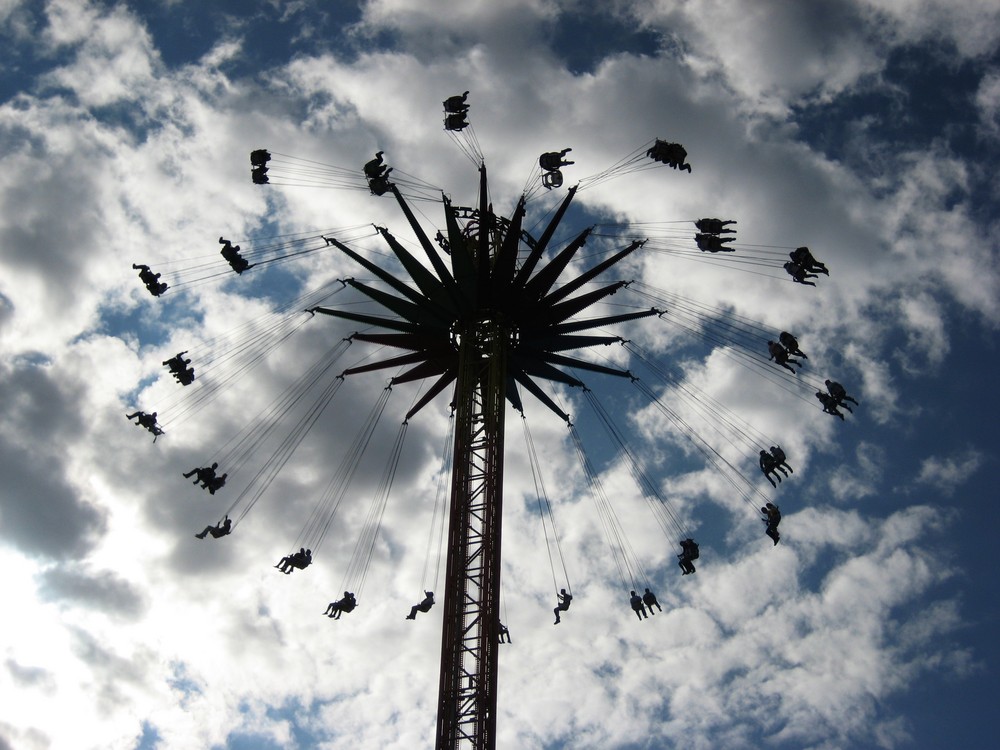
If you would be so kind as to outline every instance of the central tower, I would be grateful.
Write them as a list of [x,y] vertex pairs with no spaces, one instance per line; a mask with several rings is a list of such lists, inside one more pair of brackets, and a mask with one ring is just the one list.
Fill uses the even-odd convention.
[[437,748],[495,748],[502,516],[502,501],[507,359],[514,332],[502,316],[485,313],[483,318],[466,321],[458,338],[458,368],[455,409],[455,443],[447,553],[442,640],[442,653],[437,720]]
[[643,244],[637,240],[560,286],[555,284],[592,232],[589,227],[546,260],[549,245],[576,192],[572,187],[537,240],[521,228],[526,204],[522,195],[510,219],[495,216],[489,206],[486,167],[481,165],[478,209],[455,207],[443,198],[447,237],[439,233],[439,247],[430,240],[395,184],[385,181],[379,189],[393,194],[430,263],[421,263],[384,228],[378,229],[410,280],[402,280],[335,239],[328,240],[392,290],[377,289],[353,279],[347,283],[392,313],[390,317],[319,307],[313,310],[391,332],[356,333],[350,338],[403,350],[407,353],[346,370],[343,375],[413,365],[391,380],[393,384],[436,378],[406,415],[407,421],[448,386],[454,384],[455,441],[450,505],[436,740],[436,750],[493,750],[496,746],[497,669],[500,598],[505,402],[522,412],[521,387],[568,423],[569,418],[536,382],[542,380],[583,388],[583,383],[561,366],[629,378],[631,373],[562,354],[570,350],[619,342],[619,336],[583,334],[587,330],[658,314],[657,309],[581,319],[575,317],[629,283],[618,280],[573,296]]

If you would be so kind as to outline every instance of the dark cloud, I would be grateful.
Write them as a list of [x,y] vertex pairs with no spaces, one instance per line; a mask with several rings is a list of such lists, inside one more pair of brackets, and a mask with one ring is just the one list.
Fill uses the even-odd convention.
[[0,293],[0,328],[2,328],[13,319],[14,313],[14,306],[12,301],[7,297]]
[[82,428],[78,404],[56,385],[47,368],[27,365],[13,368],[0,368],[0,422],[4,426],[0,436],[0,473],[5,479],[0,501],[0,514],[4,520],[0,535],[10,544],[30,554],[59,559],[78,557],[88,550],[105,529],[105,513],[85,499],[67,477],[62,448],[71,435],[79,434]]
[[101,193],[86,165],[100,159],[100,154],[81,146],[76,153],[59,155],[48,145],[35,163],[46,165],[37,170],[31,184],[14,191],[4,191],[5,215],[15,221],[0,223],[0,242],[5,249],[5,260],[11,271],[29,278],[45,279],[52,310],[63,310],[75,305],[78,296],[86,291],[87,285],[79,282],[87,277],[92,258],[79,252],[79,247],[101,244],[95,234],[100,232],[96,223],[79,221],[81,215],[100,216],[102,212]]
[[136,618],[146,610],[146,598],[134,585],[111,571],[102,571],[91,573],[73,565],[61,565],[43,572],[40,577],[40,595],[43,600],[75,604],[130,618]]
[[0,500],[0,514],[3,520],[0,538],[29,554],[59,559],[79,557],[88,550],[105,528],[105,513],[82,498],[77,490],[68,482],[58,466],[53,466],[51,460],[0,438],[0,472],[4,477],[4,488]]

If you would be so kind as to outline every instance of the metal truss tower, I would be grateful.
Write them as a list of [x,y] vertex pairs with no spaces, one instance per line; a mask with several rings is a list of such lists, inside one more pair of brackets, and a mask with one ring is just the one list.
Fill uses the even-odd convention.
[[501,548],[506,361],[511,332],[502,319],[490,316],[469,322],[461,336],[456,394],[454,463],[448,538],[436,748],[495,748]]

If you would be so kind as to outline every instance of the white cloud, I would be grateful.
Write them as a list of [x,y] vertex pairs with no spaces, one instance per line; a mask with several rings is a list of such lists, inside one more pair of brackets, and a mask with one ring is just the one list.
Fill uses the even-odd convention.
[[947,495],[953,494],[956,488],[970,478],[983,464],[986,458],[982,452],[974,449],[967,449],[948,456],[931,456],[923,460],[915,483],[929,485]]
[[1000,12],[995,5],[987,0],[962,0],[958,3],[945,0],[905,0],[899,3],[888,0],[863,0],[860,5],[874,11],[876,16],[889,21],[888,28],[890,39],[896,43],[914,43],[927,40],[954,44],[961,57],[977,57],[987,55],[994,51],[997,45],[996,30],[1000,21]]
[[989,137],[994,138],[1000,135],[1000,72],[994,70],[984,76],[976,93],[975,102],[980,114],[980,125],[983,133]]
[[885,462],[885,451],[878,446],[861,441],[855,451],[855,461],[853,465],[843,465],[835,469],[829,481],[830,492],[833,497],[840,502],[847,500],[853,501],[872,496],[877,493]]
[[850,3],[826,4],[822,9],[778,2],[759,3],[752,8],[727,0],[703,0],[683,4],[664,0],[639,13],[645,23],[661,31],[681,47],[683,61],[701,76],[720,77],[755,111],[784,117],[789,105],[803,99],[826,100],[855,84],[861,76],[879,71],[884,62],[862,19],[863,13]]

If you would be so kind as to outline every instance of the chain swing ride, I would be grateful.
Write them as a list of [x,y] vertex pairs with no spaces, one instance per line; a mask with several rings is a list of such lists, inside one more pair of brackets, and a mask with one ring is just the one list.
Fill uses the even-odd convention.
[[[333,280],[202,346],[181,352],[162,362],[182,388],[165,406],[168,416],[138,411],[128,416],[157,437],[209,403],[223,387],[251,371],[316,315],[332,316],[364,327],[336,344],[215,454],[211,464],[184,474],[213,495],[247,474],[262,446],[279,439],[278,446],[245,483],[220,520],[196,536],[227,537],[244,520],[308,434],[347,377],[391,368],[397,372],[380,394],[295,543],[300,549],[276,565],[284,574],[308,567],[322,546],[395,386],[424,380],[431,383],[405,414],[345,574],[344,598],[330,604],[326,614],[335,619],[354,610],[362,594],[410,419],[446,390],[452,394],[452,417],[444,464],[451,467],[450,492],[439,486],[432,524],[441,526],[446,559],[436,739],[437,750],[495,749],[498,652],[506,632],[501,611],[501,553],[506,405],[520,413],[558,603],[556,622],[572,600],[565,561],[521,397],[522,388],[566,423],[593,497],[622,587],[631,593],[631,605],[640,619],[657,604],[646,574],[570,417],[540,383],[581,389],[667,539],[681,539],[680,569],[690,575],[700,554],[681,517],[648,473],[607,409],[579,377],[582,372],[626,381],[720,474],[766,526],[766,534],[777,544],[780,513],[732,455],[755,461],[772,486],[791,470],[779,445],[705,393],[684,382],[637,344],[607,332],[609,327],[655,317],[710,343],[736,362],[811,404],[813,389],[825,411],[842,419],[846,401],[856,403],[839,385],[795,371],[805,357],[791,333],[773,334],[762,324],[639,281],[607,280],[607,274],[637,251],[761,272],[781,269],[800,285],[829,271],[803,247],[793,249],[737,244],[732,220],[697,219],[693,247],[689,221],[636,224],[597,224],[560,243],[562,224],[578,192],[629,173],[665,167],[691,173],[683,146],[657,139],[636,149],[617,163],[568,189],[538,233],[524,225],[532,199],[561,188],[570,149],[542,153],[509,217],[496,214],[490,202],[486,160],[471,124],[467,92],[444,100],[445,131],[479,171],[479,197],[474,207],[456,206],[433,186],[387,165],[380,150],[362,169],[337,167],[260,149],[251,152],[251,179],[257,185],[334,187],[394,198],[424,257],[414,254],[384,226],[360,225],[265,238],[236,244],[220,236],[221,254],[172,264],[165,277],[143,264],[133,264],[150,295],[157,297],[330,251],[340,252],[377,281],[377,285],[351,278]],[[572,353],[617,344],[659,384],[656,388],[627,370]],[[403,352],[350,366],[335,376],[334,367],[355,342]],[[432,201],[443,207],[443,226],[431,239],[409,202]],[[379,315],[329,304],[349,288],[381,309]],[[641,301],[628,312],[607,315],[606,299],[621,291]],[[395,262],[366,257],[358,242],[378,237]],[[602,260],[577,273],[587,241],[600,245]],[[408,619],[431,608],[438,580],[433,585]],[[692,415],[711,425],[712,435],[694,429]],[[422,583],[427,583],[432,544],[430,540]],[[599,307],[602,315],[579,317]]]

